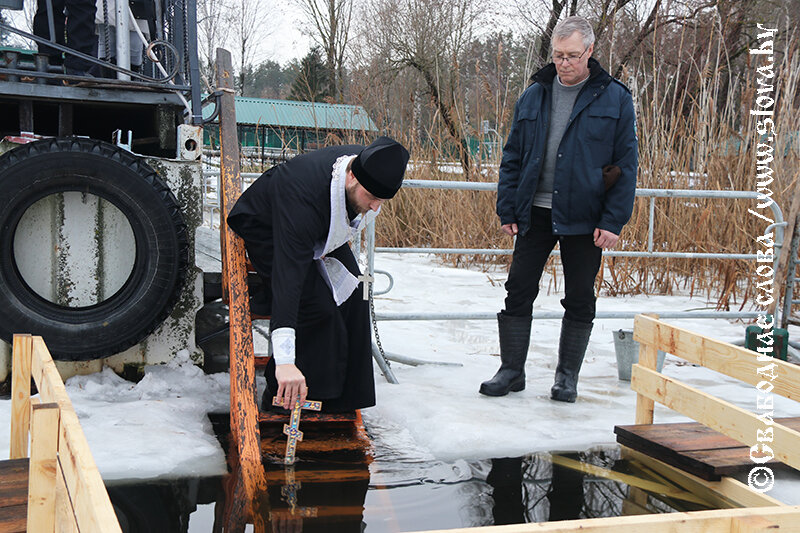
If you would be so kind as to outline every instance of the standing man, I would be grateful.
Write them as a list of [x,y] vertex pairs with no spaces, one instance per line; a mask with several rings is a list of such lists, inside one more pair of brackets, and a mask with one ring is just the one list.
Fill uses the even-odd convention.
[[491,397],[525,389],[525,363],[529,345],[533,303],[538,294],[540,278],[551,250],[559,242],[565,282],[565,296],[561,303],[565,310],[562,322],[557,367],[550,399],[572,403],[576,400],[578,376],[588,343],[595,315],[594,281],[601,263],[602,248],[613,248],[632,211],[636,181],[638,156],[634,109],[630,90],[608,74],[592,56],[594,33],[589,23],[581,17],[568,17],[554,28],[552,42],[552,62],[533,75],[533,81],[517,102],[511,131],[504,149],[499,175],[497,210],[504,233],[517,237],[506,289],[505,309],[497,314],[502,365],[494,377],[481,385],[480,392]]
[[348,242],[360,229],[368,212],[377,213],[382,203],[395,195],[401,186],[409,154],[403,146],[388,137],[381,137],[368,146],[352,145],[328,147],[298,156],[267,171],[241,195],[227,219],[231,228],[244,239],[249,259],[264,283],[264,291],[253,296],[251,311],[258,315],[271,315],[270,325],[273,354],[265,373],[268,389],[262,401],[262,409],[270,408],[270,390],[290,409],[296,397],[323,400],[323,412],[339,412],[372,406],[375,402],[368,304],[356,278],[361,273]]

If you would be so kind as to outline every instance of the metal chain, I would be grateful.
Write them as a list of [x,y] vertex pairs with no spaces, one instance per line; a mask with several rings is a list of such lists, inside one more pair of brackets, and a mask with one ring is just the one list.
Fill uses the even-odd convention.
[[108,10],[108,0],[103,0],[103,5],[104,43],[104,59],[110,62],[111,57],[110,50],[110,32]]
[[367,282],[369,286],[369,300],[370,314],[374,331],[376,343],[379,350],[381,356],[388,368],[392,367],[387,357],[382,346],[378,330],[377,323],[374,306],[373,287],[374,283]]

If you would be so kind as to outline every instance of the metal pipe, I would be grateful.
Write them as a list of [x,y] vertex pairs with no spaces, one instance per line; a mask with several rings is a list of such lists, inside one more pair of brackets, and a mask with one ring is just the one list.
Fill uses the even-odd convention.
[[791,308],[793,303],[799,303],[794,299],[794,286],[797,280],[796,276],[796,272],[798,249],[800,246],[800,216],[795,219],[795,225],[790,246],[790,252],[787,267],[787,275],[784,296],[784,305],[780,323],[780,328],[786,328],[788,324],[788,320],[791,314]]
[[[410,312],[404,313],[376,312],[376,319],[386,321],[448,320],[496,320],[498,314],[494,311],[490,312],[458,313],[420,313]],[[718,319],[723,318],[727,319],[740,318],[756,318],[762,313],[756,312],[715,311],[706,310],[702,311],[659,311],[659,318],[676,319]],[[633,319],[644,311],[597,311],[595,318],[600,319]],[[534,310],[533,317],[537,320],[550,319],[554,320],[563,318],[563,311],[540,311]]]
[[654,229],[655,207],[655,197],[651,197],[649,201],[649,209],[648,232],[648,244],[647,248],[648,252],[652,252],[654,244],[653,243]]
[[[656,252],[634,251],[611,251],[602,253],[606,257],[631,257],[664,258],[711,259],[727,259],[750,260],[756,259],[757,254],[710,253],[696,252]],[[406,248],[376,247],[375,253],[407,253],[430,254],[455,254],[478,255],[513,255],[513,249],[482,249],[460,248]],[[551,255],[560,256],[560,250],[552,250]]]
[[[128,13],[128,0],[116,0],[115,4],[116,8],[115,16],[116,34],[116,65],[124,69],[130,70],[130,31]],[[130,81],[131,77],[118,71],[117,76],[118,80]]]

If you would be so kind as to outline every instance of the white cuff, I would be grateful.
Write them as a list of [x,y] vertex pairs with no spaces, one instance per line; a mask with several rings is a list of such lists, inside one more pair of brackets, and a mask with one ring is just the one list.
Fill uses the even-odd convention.
[[273,357],[276,365],[295,364],[295,329],[286,327],[275,329],[271,334],[271,340],[273,348]]

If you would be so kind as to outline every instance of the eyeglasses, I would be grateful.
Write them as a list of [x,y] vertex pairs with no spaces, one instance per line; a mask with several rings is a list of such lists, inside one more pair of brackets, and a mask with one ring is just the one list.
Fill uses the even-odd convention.
[[565,61],[570,64],[576,62],[581,59],[588,50],[588,46],[580,55],[571,54],[566,56],[560,55],[552,55],[551,58],[554,63],[559,64],[563,63]]

